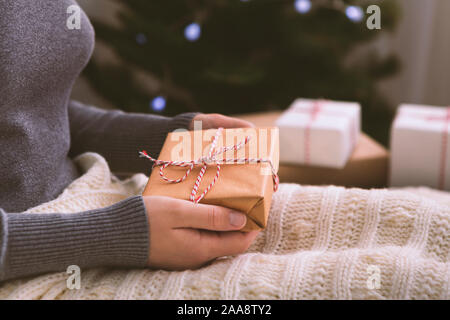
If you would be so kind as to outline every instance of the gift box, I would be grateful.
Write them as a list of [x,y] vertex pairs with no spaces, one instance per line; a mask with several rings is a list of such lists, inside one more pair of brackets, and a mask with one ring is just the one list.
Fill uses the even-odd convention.
[[360,131],[360,104],[351,102],[342,102],[323,100],[297,99],[292,104],[280,117],[276,122],[276,126],[278,126],[280,131],[280,163],[300,164],[337,168],[343,168],[347,162],[356,144]]
[[218,129],[187,131],[176,131],[168,134],[158,159],[154,159],[144,151],[141,155],[153,161],[155,166],[142,195],[167,196],[195,202],[223,206],[243,212],[247,215],[247,223],[241,231],[259,230],[266,227],[273,192],[278,188],[279,137],[278,129],[273,127],[266,128]]
[[[280,164],[278,174],[281,183],[286,182],[315,185],[336,185],[349,187],[372,188],[383,188],[387,186],[388,182],[389,160],[389,153],[387,149],[367,135],[362,132],[359,136],[356,146],[345,167],[341,169],[290,164]],[[273,126],[282,113],[281,111],[273,111],[257,113],[236,115],[236,117],[252,122],[258,127]]]
[[419,105],[404,104],[398,107],[397,114],[392,126],[391,133],[391,146],[390,185],[395,187],[404,186],[426,186],[443,190],[450,190],[450,162],[449,147],[450,139],[449,134],[450,108]]

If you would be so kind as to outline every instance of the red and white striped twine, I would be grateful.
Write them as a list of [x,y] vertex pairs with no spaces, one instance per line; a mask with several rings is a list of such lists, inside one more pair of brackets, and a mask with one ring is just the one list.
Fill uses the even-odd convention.
[[[274,191],[277,191],[279,183],[279,179],[272,162],[270,159],[258,158],[231,158],[220,160],[216,159],[216,156],[230,150],[234,150],[237,151],[247,144],[250,139],[250,135],[236,145],[226,146],[216,150],[218,140],[222,133],[223,128],[218,128],[211,145],[208,156],[199,158],[198,160],[182,161],[168,161],[155,159],[149,156],[145,150],[140,152],[139,153],[141,157],[145,157],[154,162],[153,167],[160,166],[160,174],[161,178],[170,183],[179,183],[185,180],[191,172],[194,167],[198,165],[202,165],[202,167],[192,189],[190,196],[190,200],[195,203],[199,203],[211,189],[219,178],[221,167],[221,163],[248,164],[249,163],[269,163],[271,167],[273,182],[273,187]],[[216,165],[216,174],[213,180],[203,192],[197,197],[198,190],[208,165]],[[164,171],[168,166],[187,167],[186,173],[181,178],[175,179],[171,179],[165,176]]]

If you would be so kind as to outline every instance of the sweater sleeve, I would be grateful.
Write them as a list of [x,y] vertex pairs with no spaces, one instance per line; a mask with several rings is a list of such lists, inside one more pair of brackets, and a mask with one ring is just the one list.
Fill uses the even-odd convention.
[[158,156],[168,133],[179,128],[187,129],[192,119],[198,113],[183,113],[172,118],[154,115],[135,113],[128,113],[118,110],[104,110],[91,106],[87,106],[72,100],[69,104],[69,116],[71,135],[71,145],[70,156],[72,157],[87,151],[99,152],[108,162],[112,171],[118,173],[131,173],[140,172],[149,173],[149,164],[138,157],[138,150],[147,150],[154,158]]
[[141,196],[134,196],[105,208],[70,214],[64,214],[6,213],[0,209],[0,281],[50,272],[60,272],[65,271],[69,265],[76,265],[82,269],[96,267],[142,267],[146,265],[149,251],[149,230],[144,201]]

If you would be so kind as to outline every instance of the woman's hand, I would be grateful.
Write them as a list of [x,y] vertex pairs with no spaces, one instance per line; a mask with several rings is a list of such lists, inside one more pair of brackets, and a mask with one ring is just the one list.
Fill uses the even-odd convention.
[[189,126],[189,130],[194,130],[194,121],[202,121],[202,130],[217,128],[221,127],[226,128],[240,128],[255,127],[252,123],[245,120],[240,119],[226,116],[219,114],[200,114],[195,116]]
[[143,196],[146,208],[150,231],[150,246],[148,264],[151,267],[172,270],[178,270],[198,268],[218,257],[239,254],[245,252],[257,235],[258,231],[250,232],[238,232],[246,223],[246,215],[227,208],[211,205],[197,204],[184,200],[158,196]]
[[[245,214],[226,208],[212,205],[198,204],[183,200],[166,197],[154,196],[143,196],[147,210],[150,232],[150,249],[148,263],[150,267],[172,270],[194,269],[202,266],[218,257],[239,254],[246,251],[259,232],[242,232],[238,231],[247,223]],[[195,116],[189,126],[189,130],[194,130],[194,121],[201,121],[203,130],[222,127],[227,128],[234,128],[255,127],[251,122],[218,114],[200,114]]]

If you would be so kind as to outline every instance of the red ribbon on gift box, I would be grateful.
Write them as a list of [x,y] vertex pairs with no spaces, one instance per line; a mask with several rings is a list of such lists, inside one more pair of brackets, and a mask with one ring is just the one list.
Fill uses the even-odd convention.
[[[348,114],[337,111],[323,110],[323,105],[329,101],[327,100],[316,100],[311,104],[311,108],[307,109],[296,108],[294,107],[292,111],[296,113],[305,113],[310,115],[310,119],[306,125],[304,133],[304,163],[308,165],[310,164],[310,148],[311,150],[310,134],[312,125],[320,113],[325,113],[329,115],[340,117],[348,117]],[[357,130],[356,125],[356,121],[351,117],[350,131],[351,129],[350,142],[353,146],[356,142],[356,132]]]
[[[218,140],[222,133],[223,129],[219,127],[212,141],[208,155],[197,160],[183,161],[168,161],[155,159],[148,155],[145,150],[140,152],[139,153],[141,157],[145,157],[154,162],[153,166],[160,166],[160,174],[161,178],[170,183],[179,183],[185,180],[195,166],[202,165],[202,167],[192,189],[190,196],[190,200],[195,203],[197,203],[203,199],[205,195],[209,192],[219,178],[221,167],[221,163],[248,164],[249,163],[267,163],[271,166],[273,182],[273,189],[276,193],[279,183],[279,179],[274,166],[270,159],[258,158],[231,158],[220,160],[216,159],[216,156],[231,150],[237,151],[247,144],[251,137],[247,136],[244,140],[234,145],[224,147],[217,149]],[[200,185],[207,168],[207,166],[212,164],[216,166],[216,174],[213,180],[203,192],[200,196],[196,197]],[[163,170],[169,166],[189,167],[183,177],[176,179],[171,179],[165,176],[164,171]]]

